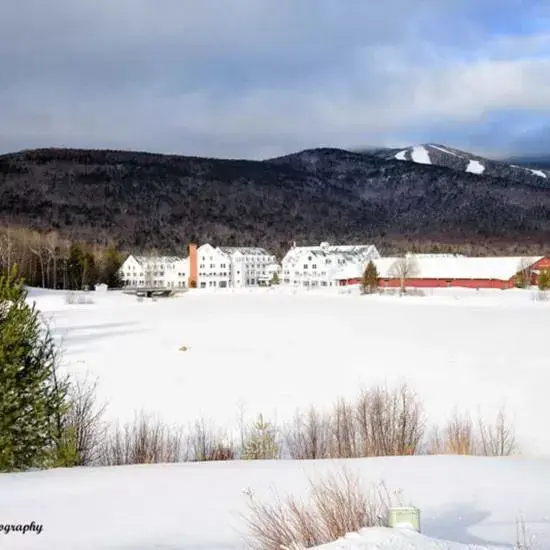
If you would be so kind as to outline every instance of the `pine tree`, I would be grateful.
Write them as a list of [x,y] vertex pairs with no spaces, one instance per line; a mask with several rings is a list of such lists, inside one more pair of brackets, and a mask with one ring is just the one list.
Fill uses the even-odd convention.
[[278,285],[280,284],[280,280],[279,276],[277,272],[274,272],[272,278],[270,282],[271,285]]
[[276,440],[275,431],[271,423],[264,421],[263,416],[260,414],[254,428],[253,432],[246,441],[243,454],[243,459],[250,460],[266,460],[278,458],[279,450]]
[[379,285],[379,276],[378,271],[375,264],[370,260],[363,274],[362,288],[362,292],[372,294],[378,289]]
[[14,269],[10,274],[0,276],[0,471],[12,471],[53,465],[57,459],[62,427],[62,419],[66,409],[68,384],[66,380],[61,380],[56,371],[56,350],[51,335],[42,325],[38,311],[26,302],[26,293],[22,281],[17,279],[16,273]]
[[97,282],[97,269],[94,256],[90,252],[85,250],[78,244],[72,244],[70,248],[68,263],[68,269],[70,284],[73,289],[81,290],[85,287]]
[[541,270],[538,277],[538,284],[539,290],[544,291],[550,289],[550,270],[548,269],[544,269],[546,270]]
[[120,256],[112,244],[108,248],[106,253],[105,264],[100,281],[106,284],[111,288],[120,288],[122,285],[122,280],[120,276],[119,270],[122,264]]

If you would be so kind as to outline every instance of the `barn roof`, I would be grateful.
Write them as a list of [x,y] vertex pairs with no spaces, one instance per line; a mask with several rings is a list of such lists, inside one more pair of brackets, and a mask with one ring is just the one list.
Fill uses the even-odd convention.
[[[523,269],[536,263],[545,257],[541,256],[535,257],[471,257],[447,255],[408,255],[406,260],[402,257],[385,257],[372,260],[376,267],[381,278],[399,278],[403,273],[403,265],[406,261],[406,279],[452,279],[509,280]],[[354,264],[348,264],[338,271],[334,277],[338,280],[347,280],[361,278],[366,265]]]
[[524,269],[533,265],[541,260],[544,256],[532,257],[523,257],[519,256],[511,257],[435,257],[410,255],[405,258],[399,257],[374,259],[380,278],[399,278],[403,272],[403,265],[407,265],[406,279],[453,279],[508,280]]

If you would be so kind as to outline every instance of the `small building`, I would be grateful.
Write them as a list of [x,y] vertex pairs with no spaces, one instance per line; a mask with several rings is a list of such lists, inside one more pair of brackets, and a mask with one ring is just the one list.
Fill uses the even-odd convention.
[[[380,287],[395,288],[436,288],[455,287],[479,289],[485,288],[494,289],[506,289],[515,287],[520,280],[532,285],[536,284],[541,270],[550,269],[550,258],[542,256],[534,257],[472,257],[445,255],[418,255],[409,254],[405,256],[373,259],[379,275]],[[360,284],[362,280],[362,272],[349,270],[338,273],[338,285]]]

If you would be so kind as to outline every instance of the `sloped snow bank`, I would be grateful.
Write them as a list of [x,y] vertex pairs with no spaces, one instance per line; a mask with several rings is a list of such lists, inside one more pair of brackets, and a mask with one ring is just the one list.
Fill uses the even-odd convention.
[[511,550],[507,546],[482,546],[474,544],[463,544],[429,537],[408,529],[367,528],[355,533],[350,533],[343,538],[331,543],[319,546],[311,550],[381,550],[386,549],[399,550]]

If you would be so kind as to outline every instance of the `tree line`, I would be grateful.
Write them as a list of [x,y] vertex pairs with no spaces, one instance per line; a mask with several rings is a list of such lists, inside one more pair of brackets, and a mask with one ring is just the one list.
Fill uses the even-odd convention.
[[104,283],[113,289],[122,286],[118,271],[122,263],[123,257],[113,244],[103,246],[74,241],[61,235],[55,231],[44,233],[24,228],[0,228],[0,270],[9,273],[16,265],[18,276],[23,278],[28,286],[56,289],[77,290],[91,288],[98,283]]

